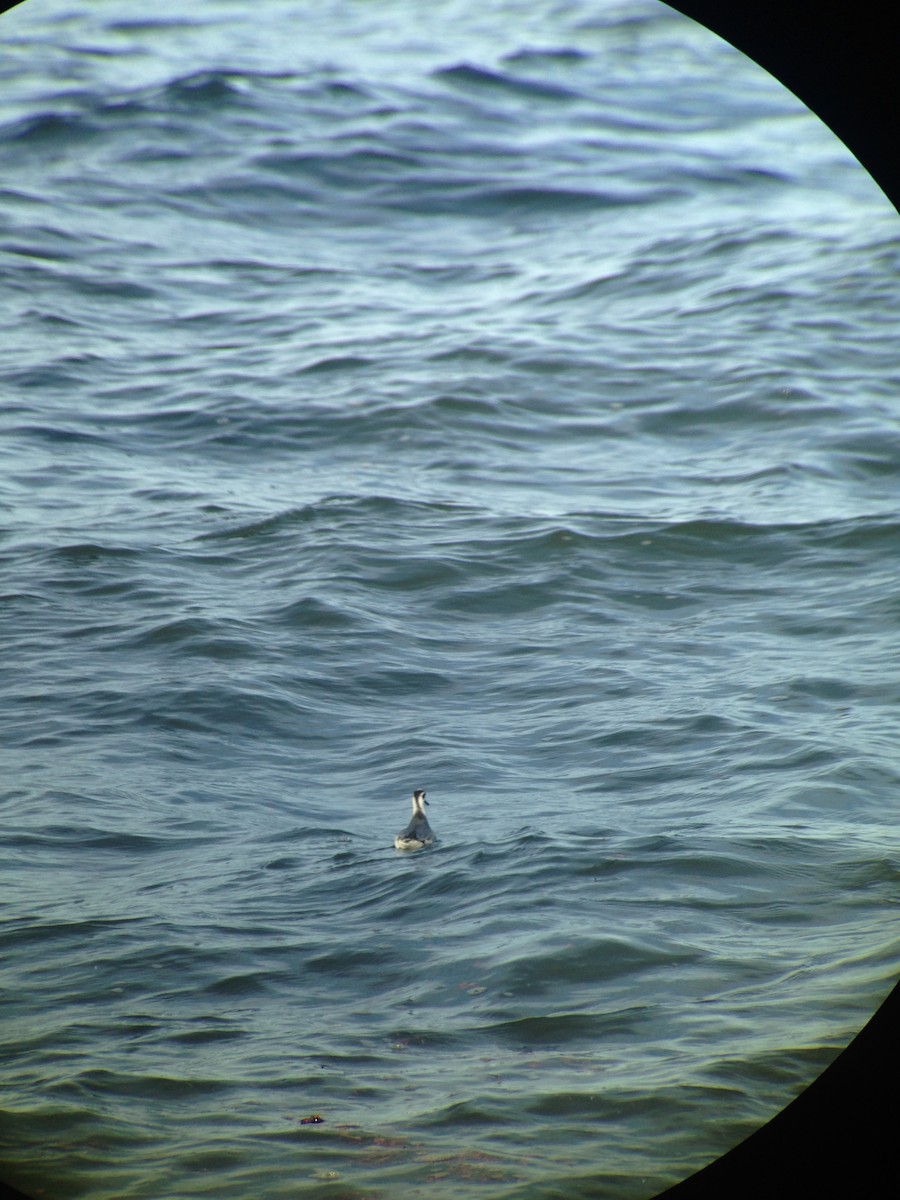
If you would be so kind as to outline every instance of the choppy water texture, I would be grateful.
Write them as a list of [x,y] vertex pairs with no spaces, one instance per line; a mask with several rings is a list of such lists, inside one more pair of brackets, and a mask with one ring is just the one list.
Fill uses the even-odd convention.
[[[4,17],[0,115],[3,467],[2,1145],[10,1179],[53,1200],[495,1197],[499,1200],[640,1200],[706,1163],[774,1114],[823,1069],[886,995],[896,971],[898,511],[897,215],[850,155],[791,95],[725,44],[660,5],[645,3],[237,3],[32,0]],[[437,846],[406,858],[391,848],[415,787],[426,787]]]

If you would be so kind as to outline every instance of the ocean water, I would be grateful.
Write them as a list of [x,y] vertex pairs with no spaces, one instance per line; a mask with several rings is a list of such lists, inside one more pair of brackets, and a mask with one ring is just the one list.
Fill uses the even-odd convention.
[[[897,351],[898,215],[845,148],[782,86],[709,32],[650,0],[383,0],[227,2],[29,0],[0,20],[2,792],[0,851],[0,1154],[8,1180],[51,1200],[392,1200],[396,1199],[643,1200],[707,1163],[769,1119],[823,1070],[888,993],[897,973],[900,374]],[[427,788],[437,845],[415,856],[393,850],[415,787]]]

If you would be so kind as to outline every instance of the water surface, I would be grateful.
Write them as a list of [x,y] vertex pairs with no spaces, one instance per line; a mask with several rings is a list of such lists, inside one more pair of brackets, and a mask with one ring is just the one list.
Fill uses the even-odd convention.
[[[54,1200],[504,1197],[508,1200],[646,1199],[738,1142],[816,1078],[887,994],[897,970],[896,684],[898,507],[897,215],[850,155],[794,97],[710,33],[656,3],[309,3],[82,4],[32,0],[5,16],[0,108],[2,368],[2,720],[3,1154],[10,1180]],[[414,787],[427,787],[438,846],[413,857],[392,850]]]

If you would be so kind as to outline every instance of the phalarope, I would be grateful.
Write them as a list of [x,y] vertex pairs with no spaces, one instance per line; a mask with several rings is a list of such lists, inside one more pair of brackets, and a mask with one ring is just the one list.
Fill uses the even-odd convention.
[[424,790],[418,788],[412,795],[413,813],[412,818],[406,828],[395,838],[394,845],[397,850],[414,851],[419,850],[431,844],[435,838],[422,807],[427,803],[425,798],[426,794]]

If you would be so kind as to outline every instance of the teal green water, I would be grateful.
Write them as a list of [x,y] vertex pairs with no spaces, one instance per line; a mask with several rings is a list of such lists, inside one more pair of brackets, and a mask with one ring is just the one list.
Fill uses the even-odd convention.
[[[10,1181],[54,1200],[271,1200],[648,1198],[732,1146],[813,1080],[885,997],[896,975],[898,426],[895,298],[900,245],[896,214],[850,156],[790,95],[724,44],[657,3],[266,4],[74,5],[33,0],[2,18],[0,301],[4,323],[0,560],[3,625],[0,1155]],[[437,844],[416,856],[394,851],[414,787],[426,787]]]

